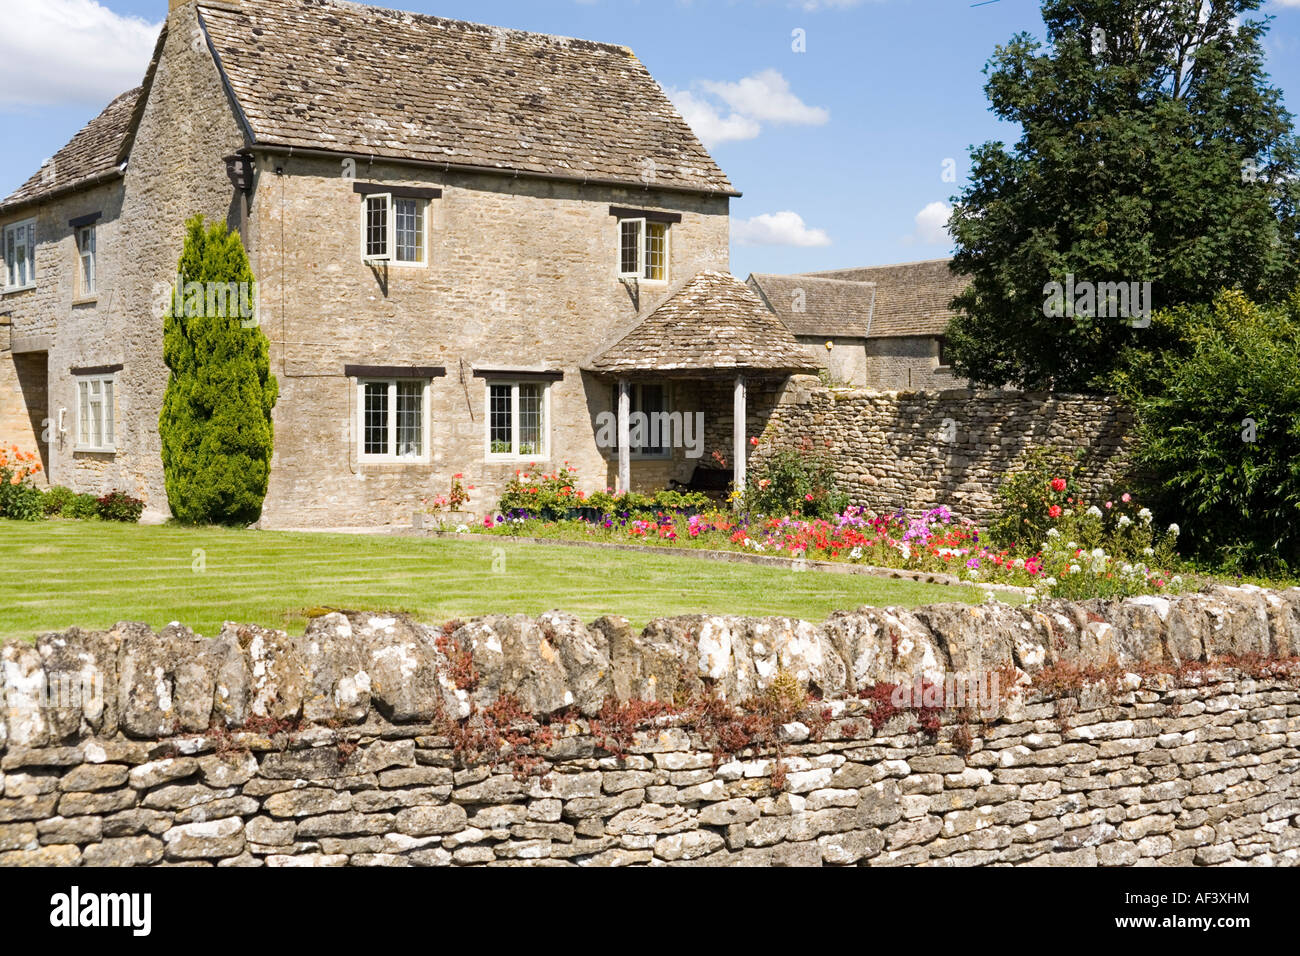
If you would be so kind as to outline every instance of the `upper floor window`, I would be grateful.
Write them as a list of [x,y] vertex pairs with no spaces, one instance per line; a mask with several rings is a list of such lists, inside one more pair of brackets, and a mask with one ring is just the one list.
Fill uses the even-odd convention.
[[114,411],[114,375],[93,375],[79,377],[77,383],[78,393],[77,450],[111,452],[115,446]]
[[426,461],[427,434],[428,380],[403,378],[362,380],[358,384],[358,407],[360,418],[360,456],[362,460],[379,461]]
[[426,199],[398,197],[388,193],[374,193],[365,196],[363,201],[362,244],[362,258],[369,262],[390,262],[414,265],[426,264]]
[[548,454],[547,426],[548,385],[542,382],[511,382],[494,380],[487,383],[488,401],[488,442],[487,453],[489,458],[546,458]]
[[79,274],[80,296],[85,297],[92,296],[97,292],[96,279],[96,227],[92,225],[79,227],[76,231],[77,248],[79,260]]
[[2,239],[4,258],[3,286],[6,291],[28,288],[35,286],[35,232],[36,222],[34,218],[4,226]]
[[669,223],[649,220],[643,218],[619,219],[619,276],[654,281],[667,281],[668,263],[668,245]]

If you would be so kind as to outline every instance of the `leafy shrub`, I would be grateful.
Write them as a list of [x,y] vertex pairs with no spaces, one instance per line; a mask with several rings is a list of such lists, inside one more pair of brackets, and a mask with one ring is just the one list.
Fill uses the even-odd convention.
[[45,514],[50,517],[62,516],[66,507],[77,497],[77,493],[68,487],[55,485],[46,490],[44,501]]
[[554,472],[537,474],[520,471],[510,480],[498,504],[498,510],[505,515],[521,511],[549,520],[556,520],[566,517],[570,509],[583,506],[585,496],[576,489],[578,475],[566,464]]
[[[1036,447],[1029,453],[1021,466],[1005,478],[996,491],[1001,508],[989,531],[995,542],[1004,547],[1020,550],[1035,549],[1042,542],[1048,529],[1057,525],[1061,511],[1080,496],[1078,480],[1079,457]],[[1053,508],[1059,509],[1056,516],[1050,514]]]
[[27,521],[37,521],[45,518],[44,493],[32,484],[22,483],[9,487],[4,495],[4,516],[14,520]]
[[44,517],[43,493],[31,483],[32,476],[41,471],[41,466],[35,453],[20,451],[15,444],[8,447],[0,447],[0,516],[18,520],[37,520]]
[[1300,565],[1300,376],[1300,289],[1284,307],[1259,306],[1237,291],[1222,291],[1210,306],[1183,308],[1160,318],[1178,344],[1153,358],[1128,397],[1138,412],[1135,460],[1162,512],[1177,515],[1192,553],[1233,568],[1293,571]]
[[811,517],[831,517],[848,507],[848,497],[837,489],[833,465],[829,460],[803,450],[779,449],[762,459],[750,473],[744,500],[749,511],[767,515],[790,515],[799,514]]
[[91,494],[75,494],[62,508],[61,513],[64,518],[84,520],[99,518],[99,499]]
[[139,521],[144,507],[143,501],[120,491],[114,491],[97,499],[97,512],[100,518],[105,520],[135,523]]

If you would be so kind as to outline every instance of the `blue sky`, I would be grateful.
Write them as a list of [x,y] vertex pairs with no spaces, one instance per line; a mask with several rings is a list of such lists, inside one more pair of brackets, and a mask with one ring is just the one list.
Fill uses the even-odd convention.
[[[964,182],[969,146],[995,137],[1013,141],[1017,132],[994,122],[983,94],[983,67],[996,46],[1022,29],[1043,36],[1038,0],[999,0],[974,7],[971,0],[403,0],[387,5],[449,17],[630,45],[675,100],[744,197],[733,202],[732,272],[739,274],[830,269],[938,257],[949,253],[943,205]],[[0,152],[0,196],[18,186],[116,94],[140,82],[167,0],[0,0],[0,61],[6,64],[6,82],[0,89],[0,123],[6,148]],[[1266,43],[1269,70],[1293,112],[1300,112],[1300,0],[1269,0],[1261,12],[1277,15]],[[957,182],[943,180],[944,161],[953,159]],[[804,52],[796,52],[796,31],[802,31]]]

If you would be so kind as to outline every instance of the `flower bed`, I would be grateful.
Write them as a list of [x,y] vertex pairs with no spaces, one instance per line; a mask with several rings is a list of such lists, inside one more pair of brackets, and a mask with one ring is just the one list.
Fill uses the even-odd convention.
[[688,514],[666,510],[609,512],[595,520],[543,518],[520,508],[486,517],[472,530],[478,533],[656,545],[668,547],[725,550],[953,575],[974,583],[993,583],[1032,588],[1042,596],[1118,596],[1126,594],[1155,593],[1180,587],[1181,579],[1149,564],[1106,552],[1099,544],[1090,549],[1052,529],[1042,548],[1029,553],[994,546],[975,524],[955,518],[946,507],[936,507],[913,517],[902,511],[879,516],[851,506],[829,519],[807,519],[800,516],[770,517],[716,511]]

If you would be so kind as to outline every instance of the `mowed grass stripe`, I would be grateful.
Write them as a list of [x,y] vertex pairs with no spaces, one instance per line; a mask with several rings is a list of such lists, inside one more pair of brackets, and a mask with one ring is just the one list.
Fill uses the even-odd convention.
[[[119,525],[99,522],[0,522],[0,636],[28,636],[73,625],[102,628],[121,620],[142,620],[156,628],[176,619],[205,634],[215,634],[225,619],[300,630],[306,609],[321,607],[408,611],[431,622],[491,613],[538,613],[558,607],[589,620],[602,614],[623,614],[639,627],[654,617],[699,612],[789,616],[822,621],[832,610],[869,604],[910,606],[947,601],[978,601],[982,591],[866,576],[793,572],[783,569],[643,553],[522,543],[390,536]],[[203,570],[195,571],[195,549],[201,549]]]

